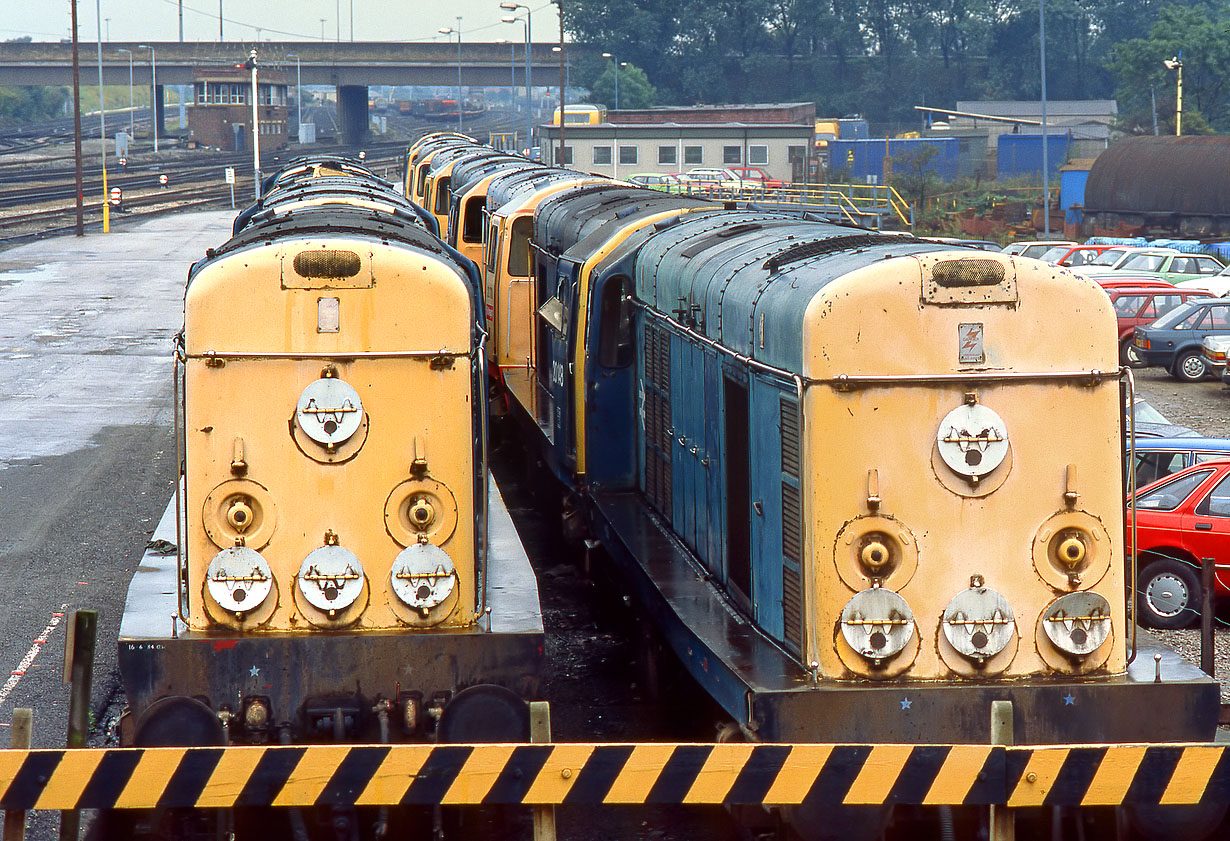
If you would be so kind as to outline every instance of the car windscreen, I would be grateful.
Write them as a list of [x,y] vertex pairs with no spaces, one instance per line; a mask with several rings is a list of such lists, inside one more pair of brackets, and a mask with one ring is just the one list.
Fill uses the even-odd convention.
[[1156,328],[1169,328],[1180,322],[1196,309],[1201,306],[1201,302],[1189,302],[1173,309],[1152,323],[1149,327]]
[[1056,246],[1047,250],[1040,255],[1038,259],[1048,262],[1054,262],[1069,251],[1071,247],[1065,246]]
[[1118,268],[1126,270],[1150,271],[1148,272],[1159,271],[1165,258],[1164,255],[1160,255],[1143,253],[1129,255]]
[[1122,258],[1126,251],[1122,249],[1108,249],[1101,252],[1098,256],[1088,263],[1088,265],[1109,266],[1113,266]]

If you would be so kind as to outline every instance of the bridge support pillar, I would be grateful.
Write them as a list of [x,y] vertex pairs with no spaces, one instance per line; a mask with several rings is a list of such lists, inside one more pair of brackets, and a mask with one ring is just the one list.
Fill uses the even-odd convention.
[[368,87],[361,85],[339,85],[337,89],[338,95],[338,119],[343,143],[347,145],[357,145],[362,143],[368,135],[369,124],[368,103]]

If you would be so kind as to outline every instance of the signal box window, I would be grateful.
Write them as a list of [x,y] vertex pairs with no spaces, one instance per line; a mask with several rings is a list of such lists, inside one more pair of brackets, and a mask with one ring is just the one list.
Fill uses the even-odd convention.
[[638,161],[638,147],[634,146],[619,146],[619,163],[622,165],[635,165]]
[[557,162],[562,165],[571,165],[573,162],[573,148],[570,146],[564,146]]
[[767,165],[769,161],[768,158],[768,149],[767,145],[751,145],[749,148],[749,163],[754,165],[758,164],[763,165]]
[[673,165],[677,163],[677,150],[675,146],[658,146],[658,164],[669,164]]
[[595,146],[593,149],[593,164],[598,165],[607,165],[611,164],[612,158],[612,151],[610,146]]
[[703,163],[702,146],[684,146],[684,164],[699,164]]
[[741,146],[723,146],[723,163],[728,164],[738,164],[742,162],[741,151]]

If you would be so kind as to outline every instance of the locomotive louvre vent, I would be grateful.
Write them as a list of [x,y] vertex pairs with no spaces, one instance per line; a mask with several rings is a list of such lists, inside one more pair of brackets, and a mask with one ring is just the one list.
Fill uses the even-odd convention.
[[802,554],[802,541],[801,526],[802,522],[800,494],[798,489],[787,483],[782,483],[782,549],[784,557],[797,564],[801,562]]
[[361,268],[360,256],[353,251],[336,249],[302,251],[294,257],[293,268],[298,275],[305,278],[348,278],[357,275]]
[[780,402],[781,451],[782,471],[787,474],[797,479],[800,475],[801,453],[800,433],[797,402],[782,398]]

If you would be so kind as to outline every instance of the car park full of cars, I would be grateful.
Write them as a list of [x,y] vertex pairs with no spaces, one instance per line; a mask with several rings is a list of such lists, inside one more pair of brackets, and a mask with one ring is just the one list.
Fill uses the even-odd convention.
[[1204,378],[1208,372],[1201,348],[1205,336],[1230,333],[1230,298],[1199,298],[1177,307],[1148,326],[1136,328],[1133,345],[1142,365],[1163,367],[1178,379],[1194,383]]

